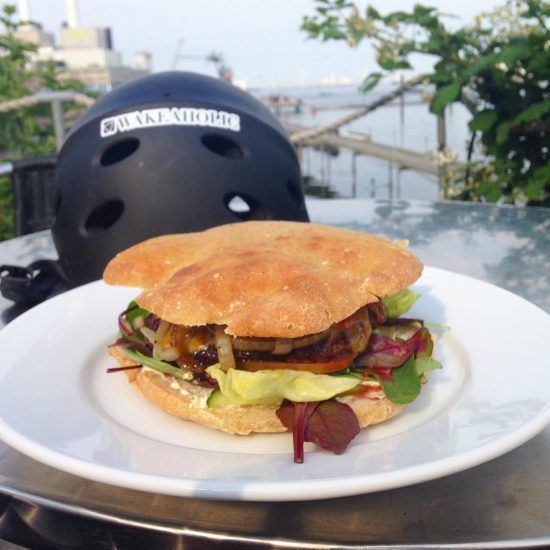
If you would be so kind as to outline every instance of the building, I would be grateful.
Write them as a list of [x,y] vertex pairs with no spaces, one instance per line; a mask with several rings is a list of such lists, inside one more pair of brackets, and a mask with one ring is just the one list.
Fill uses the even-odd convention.
[[[135,52],[133,66],[124,65],[121,54],[114,49],[111,28],[82,27],[79,20],[77,0],[67,0],[67,23],[63,24],[59,31],[59,45],[56,45],[54,34],[45,31],[40,27],[29,26],[21,27],[16,36],[39,46],[37,52],[30,57],[35,64],[51,61],[61,68],[65,68],[67,77],[79,79],[89,91],[106,92],[119,85],[150,73],[152,69],[151,55],[147,52]],[[19,0],[19,13],[21,21],[32,21],[29,4],[29,0]]]

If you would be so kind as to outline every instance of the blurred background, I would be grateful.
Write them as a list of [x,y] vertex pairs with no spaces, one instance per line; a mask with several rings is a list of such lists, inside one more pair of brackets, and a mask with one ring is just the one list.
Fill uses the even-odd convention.
[[55,168],[55,155],[76,118],[100,95],[143,75],[168,70],[194,71],[224,79],[256,96],[275,112],[289,133],[300,157],[305,194],[323,197],[368,197],[385,199],[452,200],[495,202],[500,204],[548,206],[550,183],[549,153],[550,103],[550,34],[548,30],[549,3],[537,0],[465,2],[431,1],[429,7],[406,0],[351,2],[340,0],[234,0],[132,2],[128,0],[16,0],[0,3],[0,157],[5,175],[0,181],[0,239],[14,236],[14,167],[26,159],[45,158],[50,179]]

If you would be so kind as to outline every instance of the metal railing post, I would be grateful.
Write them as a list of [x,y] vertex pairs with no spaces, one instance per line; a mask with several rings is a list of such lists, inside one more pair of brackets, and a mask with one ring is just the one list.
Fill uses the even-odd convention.
[[51,102],[52,113],[57,147],[58,152],[60,150],[64,140],[65,134],[64,122],[62,102],[60,99],[52,99]]
[[356,152],[352,152],[352,197],[356,199],[357,193],[357,169],[356,162],[357,154]]

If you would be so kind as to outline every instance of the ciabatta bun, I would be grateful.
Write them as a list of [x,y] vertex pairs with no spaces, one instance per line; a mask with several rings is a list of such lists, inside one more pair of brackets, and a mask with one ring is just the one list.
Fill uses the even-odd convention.
[[277,221],[251,221],[216,227],[203,232],[157,237],[134,246],[116,256],[108,265],[104,273],[104,280],[109,284],[140,287],[145,291],[136,299],[139,305],[170,323],[191,326],[211,324],[224,325],[229,335],[247,337],[295,338],[320,332],[351,315],[361,307],[410,286],[420,275],[423,267],[419,259],[407,250],[403,241],[395,242],[365,233],[323,225]]

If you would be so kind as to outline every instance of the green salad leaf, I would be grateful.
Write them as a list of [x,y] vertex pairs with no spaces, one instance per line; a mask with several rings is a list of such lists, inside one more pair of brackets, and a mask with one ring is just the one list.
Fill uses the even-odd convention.
[[392,369],[392,380],[380,378],[379,381],[387,398],[395,403],[404,404],[412,402],[420,393],[421,383],[418,375],[415,369],[415,358],[411,356],[402,366]]
[[424,321],[424,325],[430,328],[438,329],[443,330],[450,330],[450,326],[448,325],[437,323],[432,322]]
[[415,369],[418,374],[421,378],[424,373],[438,369],[442,369],[442,364],[438,361],[430,357],[418,357],[415,361]]
[[441,362],[429,357],[418,357],[415,359],[412,355],[404,364],[397,368],[392,369],[392,376],[390,380],[382,377],[377,377],[387,398],[395,403],[406,404],[414,401],[421,391],[422,384],[425,380],[424,375],[426,372],[442,368]]
[[252,372],[236,369],[229,369],[226,373],[216,364],[207,368],[207,373],[218,381],[220,391],[227,402],[238,405],[278,405],[285,399],[296,402],[324,401],[351,389],[361,382],[355,376],[333,376],[322,374],[316,374],[306,371],[298,371],[287,369],[268,369]]
[[407,288],[400,291],[392,295],[384,297],[383,301],[387,309],[387,318],[398,318],[411,308],[422,295]]
[[147,317],[150,313],[150,312],[138,306],[138,304],[134,301],[129,303],[125,317],[127,321],[131,324],[133,320],[139,317]]
[[130,349],[123,349],[124,353],[131,359],[137,363],[161,373],[171,375],[178,377],[183,377],[186,372],[180,368],[172,365],[164,361],[151,357],[149,357],[137,351]]

